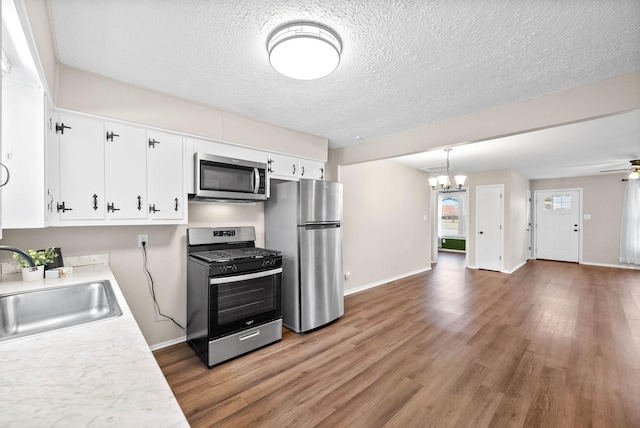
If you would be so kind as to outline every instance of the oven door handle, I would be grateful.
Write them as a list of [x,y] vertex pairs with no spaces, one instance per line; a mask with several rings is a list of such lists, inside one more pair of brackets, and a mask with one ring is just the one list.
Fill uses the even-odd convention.
[[238,282],[243,281],[265,277],[282,273],[282,268],[275,269],[247,274],[235,276],[225,277],[221,277],[209,278],[209,284],[211,285],[227,283]]

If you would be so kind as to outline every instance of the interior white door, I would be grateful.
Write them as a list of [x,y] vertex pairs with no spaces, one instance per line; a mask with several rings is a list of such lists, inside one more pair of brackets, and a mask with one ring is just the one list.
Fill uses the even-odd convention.
[[579,262],[580,226],[580,190],[549,190],[549,191],[536,191],[536,258],[562,261]]
[[476,264],[479,269],[483,269],[499,271],[502,269],[502,240],[503,234],[502,230],[503,216],[503,185],[489,185],[485,186],[476,186]]

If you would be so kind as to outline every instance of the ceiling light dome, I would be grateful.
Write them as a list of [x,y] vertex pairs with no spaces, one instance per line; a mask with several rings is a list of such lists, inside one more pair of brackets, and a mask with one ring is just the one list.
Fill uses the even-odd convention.
[[337,34],[329,28],[319,24],[310,22],[294,22],[280,27],[274,31],[269,38],[267,46],[271,65],[276,71],[285,76],[300,80],[311,80],[325,77],[336,69],[340,61],[341,47],[341,41]]

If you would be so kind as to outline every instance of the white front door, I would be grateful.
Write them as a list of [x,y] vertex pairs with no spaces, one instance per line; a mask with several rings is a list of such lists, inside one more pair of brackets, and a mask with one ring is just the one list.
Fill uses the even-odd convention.
[[503,201],[502,197],[503,191],[503,185],[476,186],[476,264],[479,269],[483,269],[499,271],[502,269],[502,245]]
[[562,261],[579,262],[580,224],[580,190],[549,190],[549,191],[535,191],[536,207],[536,258]]

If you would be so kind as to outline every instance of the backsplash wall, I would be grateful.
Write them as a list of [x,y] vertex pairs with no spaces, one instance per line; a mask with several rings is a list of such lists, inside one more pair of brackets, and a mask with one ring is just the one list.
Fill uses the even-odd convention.
[[[42,229],[26,229],[4,230],[1,244],[14,246],[25,250],[60,246],[64,257],[108,253],[110,258],[110,266],[145,337],[147,343],[151,346],[179,338],[187,334],[168,320],[157,315],[150,292],[149,283],[143,268],[143,250],[137,247],[137,234],[148,234],[149,244],[147,249],[148,267],[154,280],[156,296],[162,312],[171,316],[184,326],[186,321],[186,228],[193,227],[255,226],[258,246],[264,246],[264,212],[262,203],[248,204],[227,204],[189,203],[189,225],[68,227],[54,227]],[[11,254],[0,253],[2,262],[12,261]]]

